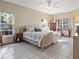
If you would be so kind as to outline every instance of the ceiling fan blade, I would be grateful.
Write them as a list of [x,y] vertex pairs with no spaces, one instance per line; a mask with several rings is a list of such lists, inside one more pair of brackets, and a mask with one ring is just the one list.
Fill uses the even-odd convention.
[[58,3],[60,2],[51,2],[51,4],[56,5],[60,4]]
[[59,8],[58,6],[54,6],[52,7]]
[[53,0],[47,0],[48,4],[49,3],[53,2]]
[[46,1],[42,1],[44,2],[40,2],[37,4],[45,4],[49,2]]
[[58,6],[56,6],[60,3],[59,2],[55,2],[52,0],[45,0],[47,1],[39,2],[39,5],[44,5],[45,7],[45,5],[49,8],[58,8]]
[[39,4],[47,4],[53,2],[53,0],[47,0],[45,1],[37,3]]
[[55,8],[59,8],[59,7],[55,5],[51,5],[47,7],[50,9]]
[[58,6],[54,5],[50,6],[53,8],[60,8]]

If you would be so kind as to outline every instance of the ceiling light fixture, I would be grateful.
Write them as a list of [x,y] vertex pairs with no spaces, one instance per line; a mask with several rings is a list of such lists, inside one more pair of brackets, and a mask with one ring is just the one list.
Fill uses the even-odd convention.
[[57,8],[58,8],[57,4],[59,3],[57,2],[52,1],[54,0],[47,0],[44,2],[40,2],[40,4],[46,4],[48,8],[48,9]]

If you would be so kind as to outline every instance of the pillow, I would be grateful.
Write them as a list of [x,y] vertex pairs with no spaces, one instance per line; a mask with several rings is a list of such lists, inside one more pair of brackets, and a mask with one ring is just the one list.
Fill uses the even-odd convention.
[[30,26],[26,26],[25,29],[26,27],[26,31],[34,31],[34,27]]
[[34,30],[35,31],[41,31],[41,27],[39,25],[35,24],[34,26],[33,24]]
[[37,31],[35,32],[40,31],[41,31],[41,29],[34,27],[34,31]]
[[41,30],[44,31],[50,31],[49,27],[42,27]]

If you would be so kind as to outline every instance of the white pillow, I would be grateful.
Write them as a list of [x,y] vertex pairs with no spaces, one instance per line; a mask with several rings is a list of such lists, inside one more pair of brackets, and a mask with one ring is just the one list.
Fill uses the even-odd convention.
[[26,31],[34,31],[34,27],[30,26],[26,26]]

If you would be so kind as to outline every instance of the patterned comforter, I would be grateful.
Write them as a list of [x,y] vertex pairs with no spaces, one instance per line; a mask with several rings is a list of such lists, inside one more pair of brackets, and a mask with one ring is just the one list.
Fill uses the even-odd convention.
[[40,46],[41,41],[44,37],[46,35],[51,32],[52,34],[52,38],[51,39],[55,42],[59,39],[61,35],[59,34],[61,33],[49,31],[42,31],[44,32],[40,31],[42,32],[25,32],[23,33],[23,37],[26,38],[25,40],[29,39],[30,40],[38,42],[39,46]]
[[23,35],[24,38],[28,38],[30,40],[37,41],[39,44],[39,46],[42,39],[43,39],[44,35],[48,34],[50,32],[44,31],[46,32],[24,32]]

